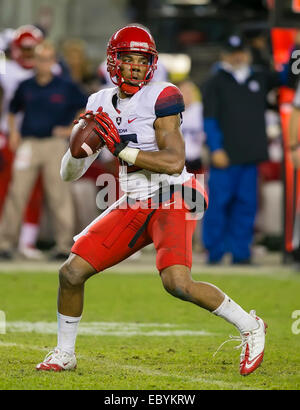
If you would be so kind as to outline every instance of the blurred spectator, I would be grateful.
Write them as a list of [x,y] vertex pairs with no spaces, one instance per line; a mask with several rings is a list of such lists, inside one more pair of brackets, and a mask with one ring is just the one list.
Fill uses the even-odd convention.
[[[12,259],[15,245],[18,240],[18,233],[25,206],[33,186],[41,170],[43,178],[43,185],[47,200],[53,219],[53,224],[55,233],[56,247],[53,253],[53,259],[64,259],[69,252],[70,242],[74,227],[73,213],[74,214],[69,185],[61,180],[59,173],[61,159],[66,149],[66,139],[70,134],[73,119],[77,115],[79,110],[83,110],[88,98],[81,92],[76,84],[53,75],[52,68],[55,62],[55,48],[51,43],[44,41],[35,48],[34,60],[35,76],[25,81],[21,82],[10,104],[9,125],[9,143],[12,150],[16,152],[14,163],[12,180],[3,211],[0,232],[0,259]],[[21,112],[24,114],[20,133],[16,123],[16,115]]]
[[[292,111],[290,119],[289,130],[289,148],[292,161],[295,169],[299,170],[300,166],[300,153],[299,132],[300,110],[300,84],[299,81],[294,98]],[[295,216],[294,231],[294,238],[293,244],[295,248],[293,254],[294,259],[298,272],[300,269],[300,239],[299,241],[300,233],[300,224],[299,207],[298,205]]]
[[[185,106],[185,110],[182,114],[182,132],[185,141],[186,165],[187,171],[195,174],[195,175],[204,173],[204,168],[202,159],[204,139],[203,116],[203,108],[200,91],[193,81],[186,79],[177,84],[183,96]],[[202,224],[202,219],[198,223],[193,236],[193,249],[196,251],[202,251],[202,246],[200,242],[200,231]],[[204,180],[199,182],[204,183]]]
[[242,40],[239,36],[233,35],[228,40],[223,50],[222,59],[219,69],[208,81],[204,89],[204,123],[207,140],[211,153],[211,165],[209,175],[209,182],[210,204],[203,220],[203,239],[204,245],[208,252],[208,263],[220,263],[223,255],[229,252],[232,256],[232,263],[251,264],[251,246],[253,238],[255,220],[257,209],[257,164],[268,159],[268,148],[265,119],[266,94],[270,88],[279,86],[281,82],[279,74],[256,70],[250,65],[251,57]]
[[182,114],[183,120],[182,127],[182,131],[185,141],[186,163],[187,170],[195,174],[203,173],[202,151],[204,140],[203,117],[203,109],[200,92],[194,83],[189,80],[185,80],[177,84],[183,96],[185,106],[185,110]]
[[99,81],[96,74],[94,73],[93,68],[91,62],[87,56],[85,43],[80,39],[67,39],[62,46],[62,54],[63,60],[66,64],[69,70],[70,74],[72,80],[82,86],[87,94],[93,93],[99,90]]

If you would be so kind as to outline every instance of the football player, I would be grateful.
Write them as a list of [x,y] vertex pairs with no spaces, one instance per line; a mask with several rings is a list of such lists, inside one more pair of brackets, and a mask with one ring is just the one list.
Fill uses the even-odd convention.
[[[75,343],[77,332],[83,309],[84,285],[88,278],[120,262],[150,243],[154,243],[156,251],[156,264],[165,290],[175,297],[195,304],[232,323],[239,330],[242,350],[240,362],[240,374],[245,375],[251,373],[261,364],[264,353],[266,323],[252,310],[249,314],[233,300],[212,284],[194,281],[191,276],[192,256],[192,238],[197,219],[194,215],[206,209],[208,199],[201,184],[185,168],[185,145],[180,129],[181,115],[184,105],[181,93],[173,84],[164,82],[151,82],[157,63],[157,51],[153,37],[145,27],[129,25],[119,30],[109,40],[107,51],[107,68],[115,87],[102,90],[90,96],[86,114],[94,114],[95,131],[100,135],[106,146],[120,161],[120,183],[125,196],[118,201],[119,206],[113,205],[79,235],[75,239],[69,258],[61,267],[59,273],[58,308],[58,346],[37,366],[37,370],[70,370],[76,368]],[[80,159],[74,159],[69,149],[62,160],[61,175],[65,181],[72,181],[81,177],[99,153]],[[196,206],[194,209],[191,198],[196,198]]]

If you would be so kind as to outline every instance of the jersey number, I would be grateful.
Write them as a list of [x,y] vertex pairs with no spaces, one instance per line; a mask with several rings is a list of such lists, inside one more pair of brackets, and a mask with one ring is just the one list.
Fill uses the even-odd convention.
[[138,143],[137,138],[137,134],[126,134],[119,136],[121,137],[121,141],[124,142],[128,142],[130,141],[134,143]]

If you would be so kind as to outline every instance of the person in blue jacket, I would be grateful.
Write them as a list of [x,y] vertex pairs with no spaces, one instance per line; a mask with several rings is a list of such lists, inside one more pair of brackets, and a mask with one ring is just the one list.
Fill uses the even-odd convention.
[[237,35],[231,35],[227,41],[223,49],[221,61],[215,68],[214,72],[205,85],[203,91],[204,113],[204,127],[206,135],[206,142],[210,150],[211,160],[208,185],[210,200],[210,204],[203,220],[203,243],[208,253],[208,264],[220,263],[225,253],[231,253],[233,263],[251,264],[251,245],[253,240],[254,226],[257,207],[258,174],[257,164],[268,159],[268,149],[265,120],[266,95],[271,89],[280,85],[282,81],[278,72],[268,72],[264,70],[258,70],[251,66],[251,56],[241,37]]

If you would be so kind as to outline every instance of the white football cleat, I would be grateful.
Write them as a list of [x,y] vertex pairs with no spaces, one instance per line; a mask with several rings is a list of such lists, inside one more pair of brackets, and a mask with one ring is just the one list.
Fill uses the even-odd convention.
[[242,350],[240,358],[240,374],[244,376],[248,375],[254,371],[259,367],[263,360],[264,354],[265,338],[266,330],[268,326],[262,319],[256,316],[255,310],[251,310],[249,314],[256,319],[258,326],[256,329],[241,334],[241,344]]
[[235,349],[243,348],[240,357],[240,374],[244,376],[248,375],[257,369],[261,364],[263,360],[264,354],[265,338],[266,330],[268,326],[262,319],[256,316],[255,310],[251,310],[250,315],[256,319],[258,325],[256,329],[245,332],[240,334],[240,336],[230,336],[229,335],[230,339],[222,343],[214,354],[214,356],[221,348],[224,344],[230,341],[240,341],[241,343]]
[[39,363],[36,367],[36,370],[41,371],[39,370],[48,371],[55,371],[57,372],[67,370],[72,370],[76,369],[77,365],[76,358],[75,354],[72,355],[57,348],[53,351],[50,351],[46,356],[43,362]]

